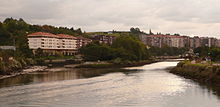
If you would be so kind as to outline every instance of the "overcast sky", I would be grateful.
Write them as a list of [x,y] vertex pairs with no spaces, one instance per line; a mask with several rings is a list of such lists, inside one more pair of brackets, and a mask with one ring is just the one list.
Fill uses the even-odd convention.
[[0,0],[0,21],[2,21],[8,17],[19,18],[23,18],[27,22],[33,24],[41,24],[39,25],[47,24],[57,26],[80,28],[88,32],[93,31],[100,31],[121,30],[128,30],[132,27],[138,27],[147,33],[151,28],[153,32],[172,33],[179,33],[183,35],[214,36],[220,38],[220,0]]

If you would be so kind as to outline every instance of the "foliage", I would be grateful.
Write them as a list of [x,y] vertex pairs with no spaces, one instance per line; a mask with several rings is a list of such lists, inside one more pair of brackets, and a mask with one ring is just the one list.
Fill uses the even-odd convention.
[[166,46],[161,48],[157,47],[151,47],[149,50],[152,55],[157,56],[175,56],[180,55],[187,51],[187,48],[182,48],[170,47]]
[[39,26],[41,25],[32,25],[27,23],[22,19],[21,18],[17,20],[17,19],[10,18],[6,18],[3,22],[0,22],[0,45],[14,45],[16,46],[16,50],[15,54],[12,54],[16,57],[32,57],[32,51],[29,49],[27,41],[27,36],[29,33],[38,32],[47,32],[56,34],[60,33],[73,35],[76,36],[80,35],[84,35],[79,27],[78,29],[63,27],[58,27],[47,25]]
[[103,64],[85,64],[76,66],[76,68],[107,68],[114,67],[113,64],[107,63]]
[[112,46],[108,46],[104,44],[100,44],[99,42],[94,42],[88,45],[83,47],[80,49],[80,53],[84,55],[84,59],[86,60],[93,61],[102,60],[100,61],[107,60],[112,60],[118,58],[122,59],[123,60],[137,61],[140,60],[148,59],[150,55],[149,54],[144,44],[139,41],[131,36],[127,35],[121,35],[113,42]]
[[133,36],[126,35],[122,35],[119,37],[113,42],[112,47],[118,50],[119,51],[119,55],[116,55],[123,59],[132,60],[142,60],[150,58],[148,57],[150,56],[148,51],[144,44],[135,38],[131,37]]
[[200,57],[204,57],[209,56],[211,49],[212,48],[206,47],[199,47],[195,49],[194,48],[194,53],[198,53]]
[[113,56],[112,55],[113,50],[108,46],[104,44],[100,44],[99,42],[94,42],[90,44],[81,48],[80,51],[80,53],[84,55],[84,59],[87,60],[93,61],[102,60],[111,60]]
[[146,33],[142,31],[138,28],[132,28],[134,27],[130,28],[130,31],[133,36],[137,38],[139,38],[139,35],[143,34],[147,34]]
[[213,62],[214,61],[220,61],[220,48],[212,48],[210,51],[210,56]]
[[194,52],[199,54],[199,56],[203,58],[206,57],[210,57],[212,61],[220,61],[220,48],[210,47],[201,47],[194,49]]

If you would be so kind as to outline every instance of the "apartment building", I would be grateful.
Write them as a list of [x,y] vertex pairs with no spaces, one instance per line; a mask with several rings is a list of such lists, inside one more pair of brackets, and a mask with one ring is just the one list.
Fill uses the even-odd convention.
[[79,36],[80,37],[76,37],[77,39],[77,45],[76,43],[77,49],[78,49],[82,47],[87,45],[88,44],[92,42],[92,40],[90,39]]
[[49,55],[63,54],[64,55],[71,55],[75,54],[80,47],[85,45],[88,44],[87,41],[91,42],[90,41],[84,38],[82,40],[82,37],[76,37],[69,35],[63,34],[59,34],[57,35],[49,33],[41,32],[37,32],[28,35],[28,40],[29,48],[33,50],[33,51],[35,54],[38,48],[39,50],[39,48],[43,50],[43,52],[47,53]]
[[184,41],[184,37],[180,36],[170,35],[165,35],[159,34],[157,35],[141,35],[140,38],[142,42],[146,45],[151,46],[160,47],[160,48],[165,46],[174,47],[180,48],[185,46]]
[[141,34],[143,35],[139,35],[139,39],[146,45],[151,46],[160,47],[160,48],[165,46],[181,48],[186,47],[192,48],[205,47],[203,46],[212,47],[220,47],[220,40],[216,38],[210,37],[200,37],[196,36],[192,37],[186,36],[168,35],[159,34],[153,35],[147,35]]
[[201,44],[201,40],[198,36],[194,36],[196,37],[193,37],[194,41],[194,48],[197,48],[203,46]]
[[96,40],[100,42],[100,43],[109,44],[107,45],[112,45],[113,41],[117,38],[115,36],[105,35],[94,35],[93,38],[93,40]]

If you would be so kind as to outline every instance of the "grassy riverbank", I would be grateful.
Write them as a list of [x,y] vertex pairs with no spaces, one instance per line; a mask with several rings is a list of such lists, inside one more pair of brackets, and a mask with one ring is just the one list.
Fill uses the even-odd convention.
[[147,64],[153,63],[157,61],[149,60],[143,60],[141,61],[132,61],[134,62],[130,61],[126,61],[120,62],[115,61],[103,62],[89,62],[77,65],[77,66],[74,67],[77,68],[116,68],[125,67],[140,66]]
[[16,72],[20,72],[22,68],[23,69],[27,67],[30,66],[31,66],[37,63],[32,59],[30,58],[14,59],[12,58],[13,59],[9,59],[6,63],[6,61],[0,61],[0,75],[9,75]]
[[201,64],[203,63],[195,63],[195,64],[188,61],[185,61],[178,63],[178,65],[170,70],[170,72],[175,74],[183,76],[187,78],[188,78],[202,82],[209,83],[209,84],[213,84],[220,85],[220,66],[214,65],[207,63]]

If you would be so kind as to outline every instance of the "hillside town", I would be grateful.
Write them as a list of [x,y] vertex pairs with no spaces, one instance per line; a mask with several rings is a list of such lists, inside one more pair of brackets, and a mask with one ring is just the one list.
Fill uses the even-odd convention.
[[34,54],[36,54],[37,49],[42,49],[45,54],[46,52],[49,56],[51,55],[55,55],[59,54],[66,55],[75,55],[81,47],[85,46],[95,40],[105,44],[111,45],[116,38],[115,36],[97,35],[93,35],[91,39],[80,36],[75,36],[64,34],[58,34],[56,35],[51,33],[41,32],[35,32],[37,33],[32,33],[28,35],[28,45]]
[[[106,44],[111,45],[116,38],[116,36],[104,35],[93,35],[89,38],[87,38],[80,36],[76,36],[64,34],[58,34],[56,35],[51,33],[41,32],[38,32],[34,33],[28,34],[28,43],[29,47],[33,52],[35,54],[37,49],[39,48],[43,50],[43,52],[48,53],[48,55],[62,54],[65,55],[75,55],[79,49],[83,46],[85,46],[93,41],[99,41],[99,43],[103,43]],[[167,46],[167,47],[188,48],[209,47],[220,47],[220,40],[216,38],[210,37],[202,37],[194,36],[194,37],[175,35],[154,34],[141,34],[140,33],[139,38],[147,47],[157,47],[161,48]]]
[[65,55],[74,55],[79,48],[83,46],[87,45],[87,44],[92,42],[92,40],[82,37],[76,37],[64,34],[60,34],[56,35],[51,33],[40,32],[36,32],[28,35],[28,40],[29,48],[32,49],[32,50],[35,55],[38,48],[39,50],[39,48],[43,50],[43,52],[48,53],[48,55],[62,54]]
[[212,37],[202,37],[196,36],[192,37],[188,36],[172,35],[158,34],[152,34],[150,33],[149,35],[143,34],[140,35],[140,39],[145,45],[150,46],[159,47],[161,48],[165,46],[171,47],[184,48],[184,47],[189,48],[207,47],[220,47],[220,40],[216,38]]
[[220,107],[220,4],[220,0],[0,0],[0,103],[0,107]]

